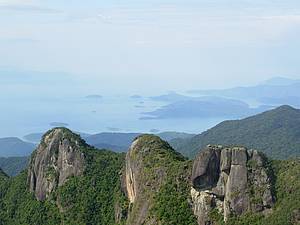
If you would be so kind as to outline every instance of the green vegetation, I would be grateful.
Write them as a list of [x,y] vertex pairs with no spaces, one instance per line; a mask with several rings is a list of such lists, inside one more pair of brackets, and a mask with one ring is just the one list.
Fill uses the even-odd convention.
[[161,224],[168,225],[178,224],[187,225],[197,224],[195,218],[193,214],[190,206],[187,200],[190,198],[189,193],[190,189],[189,184],[187,177],[191,170],[191,163],[192,162],[188,161],[183,163],[173,165],[170,169],[171,172],[168,175],[166,183],[164,183],[157,194],[155,195],[154,200],[153,214],[157,217]]
[[27,166],[29,161],[29,157],[7,157],[9,158],[0,157],[0,167],[4,172],[10,176],[15,176],[25,169]]
[[115,205],[118,203],[117,200],[122,199],[122,195],[120,185],[120,172],[122,168],[124,159],[124,155],[119,154],[107,151],[96,151],[92,149],[88,150],[85,150],[87,163],[87,167],[84,176],[76,177],[71,178],[66,184],[58,189],[55,196],[63,212],[63,218],[64,224],[114,224],[115,218]]
[[287,106],[281,106],[281,107],[241,120],[227,121],[223,122],[207,131],[190,139],[177,139],[170,142],[170,143],[176,150],[193,159],[200,149],[202,149],[209,144],[217,144],[229,146],[243,146],[250,148],[258,149],[263,152],[269,157],[275,159],[286,159],[300,156],[300,110]]
[[51,224],[58,224],[59,219],[59,215],[58,210],[55,205],[48,202],[44,202],[46,203],[36,201],[34,197],[27,189],[27,174],[24,172],[14,178],[10,179],[5,182],[0,183],[0,188],[1,192],[0,199],[1,206],[0,217],[0,225],[13,225],[18,224],[23,225],[32,224],[30,225]]

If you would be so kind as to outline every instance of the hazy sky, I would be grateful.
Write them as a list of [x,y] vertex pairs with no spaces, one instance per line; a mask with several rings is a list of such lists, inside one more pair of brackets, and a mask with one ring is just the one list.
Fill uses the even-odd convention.
[[[21,91],[26,80],[34,83],[39,81],[39,86],[33,85],[36,92],[45,91],[58,85],[69,89],[76,88],[83,93],[138,93],[145,94],[175,90],[185,90],[201,88],[216,88],[252,84],[274,76],[300,77],[300,65],[299,61],[300,43],[300,0],[154,0],[125,0],[121,1],[113,0],[108,1],[100,0],[71,1],[55,0],[0,0],[0,71],[14,70],[21,71],[18,76],[22,76],[22,71],[41,71],[38,81],[35,76],[31,81],[25,74],[20,84],[5,85],[5,89],[16,88]],[[8,79],[6,73],[1,72],[0,83]]]

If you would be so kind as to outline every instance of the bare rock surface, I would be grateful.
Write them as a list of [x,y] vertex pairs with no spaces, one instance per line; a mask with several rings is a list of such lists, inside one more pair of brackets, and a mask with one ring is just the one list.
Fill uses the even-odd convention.
[[221,146],[208,146],[206,149],[200,152],[194,161],[191,181],[192,185],[191,190],[191,195],[194,213],[198,220],[198,225],[203,225],[212,224],[209,215],[213,209],[217,209],[223,216],[225,222],[231,215],[240,215],[246,212],[260,212],[269,211],[273,204],[273,197],[271,191],[271,183],[268,174],[268,169],[265,164],[266,160],[262,154],[255,150],[248,150],[242,147],[225,148]]
[[40,144],[34,153],[33,153],[28,171],[28,182],[30,191],[34,193],[37,199],[41,201],[46,199],[56,188],[63,185],[70,176],[78,176],[83,173],[85,164],[84,153],[79,149],[86,144],[76,135],[66,128],[56,128],[45,134]]
[[[136,138],[132,144],[126,156],[126,161],[125,184],[127,192],[127,196],[130,203],[129,213],[128,217],[127,224],[135,225],[142,224],[151,224],[151,220],[146,220],[153,200],[151,198],[153,197],[153,193],[157,192],[166,176],[164,168],[160,167],[155,168],[151,168],[153,164],[150,160],[157,155],[159,150],[165,148],[166,143],[159,138],[151,135],[143,135]],[[147,171],[146,167],[149,168]]]
[[[153,214],[153,208],[155,204],[155,197],[160,191],[162,186],[166,184],[168,177],[173,173],[174,179],[178,179],[178,182],[183,182],[179,180],[185,179],[186,174],[184,174],[184,178],[180,178],[181,172],[177,173],[171,169],[171,165],[176,163],[183,166],[185,158],[173,150],[169,144],[158,137],[153,135],[141,135],[135,139],[126,155],[125,182],[126,191],[129,202],[128,218],[126,223],[132,225],[147,225],[160,224],[155,214]],[[185,182],[188,183],[188,177]]]

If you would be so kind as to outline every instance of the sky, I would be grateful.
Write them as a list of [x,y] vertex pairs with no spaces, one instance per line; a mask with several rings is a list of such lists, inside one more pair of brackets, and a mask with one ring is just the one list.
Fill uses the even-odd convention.
[[[135,119],[123,121],[132,116],[133,109],[126,108],[130,102],[126,105],[120,104],[125,96],[135,95],[150,96],[164,94],[170,91],[185,93],[190,90],[203,89],[213,89],[255,85],[267,79],[278,76],[299,79],[300,75],[299,53],[300,49],[300,0],[146,0],[112,0],[108,1],[100,0],[73,1],[59,0],[0,0],[0,100],[1,104],[0,123],[7,128],[0,130],[0,136],[16,135],[20,136],[30,132],[44,130],[52,122],[64,122],[76,124],[75,128],[90,132],[93,125],[93,132],[106,127],[121,127],[125,130],[138,131],[142,128],[149,129],[159,129],[160,122],[154,124],[143,124]],[[82,102],[85,96],[94,95],[106,96],[107,107]],[[98,116],[90,113],[95,111],[99,112]],[[89,116],[89,120],[78,121]],[[100,125],[95,124],[94,116]],[[135,122],[136,126],[130,127]]]
[[145,1],[125,0],[99,1],[89,0],[85,1],[39,0],[0,0],[0,70],[35,71],[44,73],[44,77],[56,75],[58,80],[62,75],[69,76],[71,82],[82,83],[81,92],[127,93],[149,93],[177,90],[216,88],[253,84],[274,76],[285,76],[298,79],[300,72],[300,66],[298,62],[300,46],[300,2],[296,0],[197,0],[149,0]]

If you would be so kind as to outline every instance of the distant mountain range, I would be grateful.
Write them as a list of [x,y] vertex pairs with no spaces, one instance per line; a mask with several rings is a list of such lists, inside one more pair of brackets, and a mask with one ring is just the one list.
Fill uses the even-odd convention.
[[5,138],[0,138],[0,157],[22,156],[26,156],[30,155],[35,148],[35,144],[28,142],[22,141],[21,139],[14,137],[9,137]]
[[193,158],[199,150],[209,144],[232,145],[242,145],[251,148],[258,149],[262,151],[272,158],[281,159],[285,159],[293,157],[300,156],[300,110],[286,105],[245,119],[239,120],[225,121],[206,131],[189,139],[175,139],[170,142],[175,149],[183,154]]
[[[276,105],[292,103],[294,106],[295,102],[297,107],[300,103],[295,101],[295,99],[299,100],[300,96],[300,80],[277,77],[266,81],[259,85],[247,87],[237,87],[228,89],[202,90],[192,90],[187,92],[190,94],[215,96],[219,96],[231,98],[243,100],[248,99],[255,100],[259,102],[263,102],[265,104],[274,104],[275,101],[271,99],[276,99]],[[292,101],[288,99],[294,99]],[[267,101],[269,99],[272,101]]]
[[[210,144],[217,145],[239,145],[260,150],[272,158],[279,159],[285,159],[300,156],[300,110],[286,105],[274,109],[254,116],[239,120],[235,120],[225,121],[210,129],[198,135],[178,132],[164,132],[156,134],[162,139],[169,142],[172,147],[179,152],[188,157],[193,158],[199,150]],[[118,152],[126,152],[134,139],[143,133],[102,133],[91,135],[82,133],[84,140],[89,144],[99,149],[109,149]],[[36,146],[31,143],[25,142],[17,138],[2,138],[0,141],[1,156],[28,156]],[[0,166],[8,175],[17,175],[27,164],[27,157],[14,157],[12,158],[0,158]],[[42,136],[41,132],[25,136],[27,140],[39,142]]]
[[[141,133],[120,133],[114,132],[116,133],[103,132],[105,133],[101,133],[92,135],[85,137],[83,137],[88,144],[100,149],[110,149],[119,152],[126,152],[134,139],[139,136],[143,134]],[[162,132],[162,133],[155,134],[160,137],[164,140],[166,141],[170,141],[174,139],[181,138],[185,139],[186,138],[190,138],[194,136],[196,134],[191,134],[179,132]]]
[[[100,149],[108,149],[113,150],[119,152],[126,152],[128,149],[133,140],[133,139],[142,134],[143,133],[132,133],[110,132],[106,132],[90,135],[92,134],[88,134],[79,132],[74,132],[80,135],[88,144]],[[179,138],[190,138],[194,136],[196,134],[192,134],[180,132],[162,132],[155,135],[160,136],[163,140],[168,141]],[[24,139],[30,142],[37,143],[39,143],[43,135],[43,133],[34,133],[24,136]]]
[[290,105],[294,107],[300,107],[300,79],[291,79],[280,77],[275,77],[255,86],[243,87],[237,87],[226,89],[191,90],[185,95],[179,94],[175,92],[170,92],[167,94],[149,97],[152,101],[156,101],[167,104],[154,110],[142,112],[141,120],[148,120],[185,118],[213,118],[236,119],[257,114],[258,113],[274,108],[281,105]]
[[29,156],[25,156],[23,157],[10,157],[4,158],[6,157],[0,157],[0,167],[7,175],[11,176],[15,176],[17,175],[26,168],[29,162]]
[[[238,120],[231,120],[225,121],[210,129],[198,135],[175,132],[166,132],[158,133],[157,136],[170,143],[172,147],[184,155],[193,158],[200,148],[202,148],[209,144],[234,145],[242,145],[251,148],[255,148],[264,151],[269,157],[283,159],[300,155],[300,110],[286,105],[244,119]],[[83,133],[79,133],[87,143],[99,149],[110,149],[117,152],[126,152],[133,140],[143,133],[113,133],[106,132],[92,135]],[[18,138],[0,138],[0,157],[5,157],[28,156],[35,148],[36,144],[41,140],[42,133],[33,133],[24,137],[28,142],[23,141]]]

